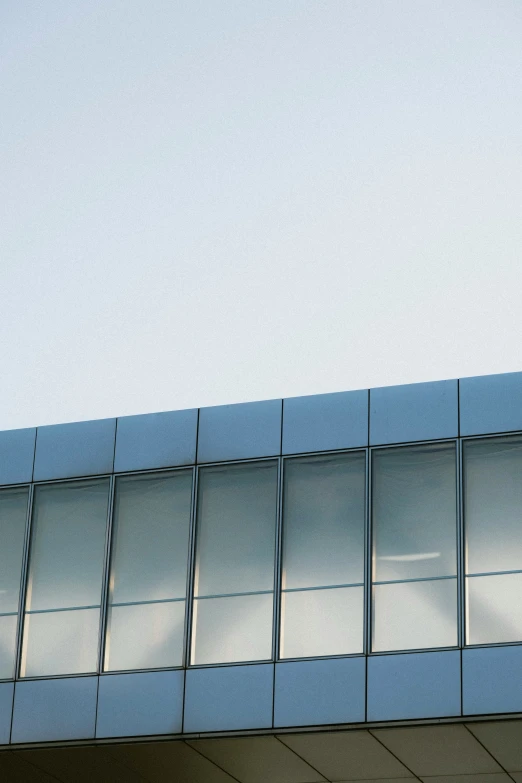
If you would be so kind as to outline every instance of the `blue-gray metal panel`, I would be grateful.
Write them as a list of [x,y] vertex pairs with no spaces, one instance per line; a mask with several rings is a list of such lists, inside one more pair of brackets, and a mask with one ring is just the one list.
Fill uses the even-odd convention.
[[476,715],[500,713],[522,712],[522,645],[513,646],[469,649],[463,651],[463,715]]
[[276,663],[274,709],[274,723],[275,727],[333,724],[362,722],[365,718],[365,657],[354,658]]
[[368,390],[363,390],[290,398],[283,400],[283,454],[332,450],[368,446]]
[[0,683],[0,744],[9,744],[13,704],[14,682],[8,682],[6,683]]
[[115,472],[151,469],[194,464],[196,453],[197,421],[198,409],[185,410],[124,417],[118,419],[114,467]]
[[198,462],[211,462],[272,456],[280,454],[282,404],[282,400],[270,400],[260,402],[244,403],[203,408],[200,411],[197,455]]
[[458,433],[458,380],[441,381],[379,388],[370,390],[370,445],[377,445],[456,437]]
[[465,378],[460,380],[460,428],[462,436],[493,433],[518,430],[522,430],[522,372],[516,372],[489,376]]
[[376,656],[368,658],[368,692],[367,717],[368,721],[379,721],[460,716],[461,712],[460,651],[444,651]]
[[254,665],[205,668],[188,670],[186,676],[184,723],[184,733],[201,732],[270,728],[272,721],[274,664],[258,664]]
[[97,677],[72,678],[26,681],[16,682],[15,689],[12,734],[12,743],[20,743],[86,739],[94,738],[95,726],[97,687]]
[[91,421],[46,426],[38,428],[36,443],[34,474],[34,481],[94,475],[112,472],[113,466],[115,431],[116,419],[104,419]]
[[181,733],[184,683],[184,671],[178,670],[141,673],[130,673],[100,676],[96,732],[97,737],[139,736]]
[[25,483],[32,481],[36,428],[27,428],[0,432],[0,484],[8,484]]

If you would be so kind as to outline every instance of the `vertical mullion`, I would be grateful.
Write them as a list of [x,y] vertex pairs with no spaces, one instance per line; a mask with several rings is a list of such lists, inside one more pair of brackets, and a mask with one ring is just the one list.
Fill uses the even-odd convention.
[[284,470],[283,458],[279,456],[278,460],[277,483],[278,481],[277,492],[276,525],[275,558],[274,587],[273,606],[273,628],[272,659],[278,660],[280,651],[281,601],[282,558],[283,554],[282,540],[283,512],[283,492]]
[[27,511],[21,574],[18,608],[18,617],[16,641],[14,669],[14,678],[18,679],[20,675],[20,665],[22,653],[23,635],[23,629],[25,617],[25,604],[28,573],[30,544],[33,514],[34,492],[34,484],[30,483],[29,487]]
[[458,486],[459,490],[458,511],[459,518],[458,523],[459,551],[459,577],[458,581],[459,589],[459,647],[465,647],[466,643],[466,625],[467,621],[466,602],[466,563],[465,550],[466,544],[465,540],[464,499],[464,442],[459,438],[458,447]]
[[365,544],[365,627],[364,652],[368,655],[372,650],[372,604],[373,552],[372,499],[372,448],[366,449],[366,483]]
[[190,527],[189,534],[189,543],[187,573],[185,634],[183,657],[183,664],[186,668],[192,663],[191,658],[193,628],[194,608],[194,588],[195,566],[196,549],[198,493],[199,475],[199,467],[195,465],[192,469],[193,473]]
[[109,493],[107,515],[106,536],[101,596],[98,650],[98,662],[97,671],[102,672],[104,668],[104,660],[107,631],[108,608],[110,575],[112,556],[112,538],[114,511],[114,504],[116,477],[111,475],[109,481]]

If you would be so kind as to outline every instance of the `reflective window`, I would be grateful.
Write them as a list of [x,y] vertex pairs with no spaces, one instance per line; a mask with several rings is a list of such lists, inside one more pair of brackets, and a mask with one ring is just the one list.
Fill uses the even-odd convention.
[[137,669],[179,666],[183,661],[183,649],[190,518],[192,490],[192,470],[163,474],[117,478],[112,539],[112,553],[109,592],[109,606],[105,656],[105,670]]
[[363,649],[364,607],[364,586],[356,587],[291,591],[282,593],[281,622],[281,637],[280,658],[323,656],[343,654],[361,653]]
[[427,648],[456,646],[458,642],[457,621],[457,579],[423,580],[374,585],[373,594],[373,638],[372,647],[373,651],[408,650]]
[[17,624],[22,565],[29,491],[27,487],[0,490],[0,679],[13,678],[14,670]]
[[512,642],[522,640],[522,620],[520,594],[522,582],[522,436],[465,441],[463,445],[466,588],[466,640],[468,644]]
[[283,548],[280,658],[358,653],[363,651],[364,578],[365,452],[315,456],[284,460]]
[[372,607],[372,647],[373,651],[411,649],[457,645],[457,549],[456,451],[454,443],[449,443],[374,450],[373,454],[372,477],[373,594]]
[[193,664],[262,660],[272,658],[272,637],[273,593],[263,593],[215,598],[201,598],[195,601],[193,621],[194,632]]
[[195,664],[229,662],[271,658],[275,543],[277,500],[277,464],[271,461],[204,468],[199,471],[195,579],[191,662]]
[[467,594],[466,598],[467,612],[467,644],[506,643],[520,641],[522,637],[522,573],[511,573],[478,577],[467,578]]
[[109,479],[36,486],[35,491],[24,625],[21,676],[40,676],[91,672],[97,670],[98,638],[109,491]]

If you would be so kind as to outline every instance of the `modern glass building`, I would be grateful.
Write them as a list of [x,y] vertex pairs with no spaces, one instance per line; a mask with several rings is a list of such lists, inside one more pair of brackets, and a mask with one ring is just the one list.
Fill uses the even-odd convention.
[[445,783],[522,783],[522,372],[41,427],[0,432],[0,779],[7,781],[172,781],[182,783],[317,783],[321,781],[418,780]]

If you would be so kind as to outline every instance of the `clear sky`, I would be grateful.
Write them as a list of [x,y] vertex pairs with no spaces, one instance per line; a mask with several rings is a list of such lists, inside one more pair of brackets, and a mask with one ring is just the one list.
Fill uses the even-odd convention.
[[518,370],[522,369],[522,3],[518,0],[83,0],[19,1],[0,5],[0,429],[196,406]]

